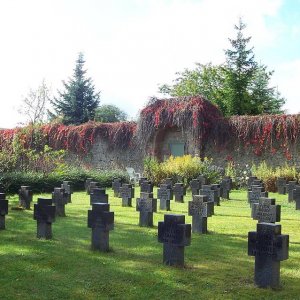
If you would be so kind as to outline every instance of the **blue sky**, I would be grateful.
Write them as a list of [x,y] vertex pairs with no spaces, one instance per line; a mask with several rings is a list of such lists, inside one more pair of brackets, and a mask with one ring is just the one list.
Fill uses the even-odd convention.
[[159,83],[171,83],[175,76],[175,72],[180,71],[187,67],[193,67],[195,62],[206,63],[211,62],[216,64],[224,61],[224,49],[229,47],[228,37],[235,37],[233,26],[241,16],[247,25],[246,35],[252,36],[251,44],[254,48],[256,60],[268,66],[270,70],[275,70],[272,82],[287,100],[285,107],[290,114],[300,112],[299,104],[300,94],[298,87],[300,79],[300,0],[226,0],[47,0],[0,0],[1,70],[0,74],[1,92],[0,127],[12,127],[27,119],[17,112],[23,96],[27,94],[30,88],[36,88],[44,78],[52,88],[53,93],[62,88],[62,80],[67,80],[72,74],[78,52],[84,52],[89,76],[93,78],[96,88],[101,91],[101,102],[115,104],[127,112],[134,119],[149,97],[157,94],[157,88]]

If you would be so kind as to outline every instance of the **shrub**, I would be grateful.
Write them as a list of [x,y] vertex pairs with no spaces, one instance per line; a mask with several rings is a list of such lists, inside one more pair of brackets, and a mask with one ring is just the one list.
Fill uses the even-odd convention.
[[63,180],[71,181],[73,186],[74,190],[84,190],[84,184],[87,178],[91,178],[99,183],[101,187],[111,187],[112,182],[113,178],[119,177],[125,181],[128,181],[128,176],[122,171],[87,171],[82,169],[74,168],[67,168],[66,170],[62,171],[45,174],[41,172],[15,172],[3,173],[0,178],[0,183],[4,186],[6,193],[14,194],[17,193],[21,185],[28,185],[32,187],[34,193],[51,192],[53,191],[54,187],[59,187]]
[[186,156],[176,157],[170,156],[165,162],[160,163],[154,158],[147,157],[144,161],[144,175],[156,184],[159,184],[163,179],[168,177],[173,179],[175,181],[183,181],[187,185],[191,179],[196,178],[199,174],[203,174],[208,178],[209,182],[214,183],[219,181],[221,177],[223,170],[217,167],[212,165],[212,160],[207,158],[202,160],[198,157],[193,157],[190,155],[184,155]]

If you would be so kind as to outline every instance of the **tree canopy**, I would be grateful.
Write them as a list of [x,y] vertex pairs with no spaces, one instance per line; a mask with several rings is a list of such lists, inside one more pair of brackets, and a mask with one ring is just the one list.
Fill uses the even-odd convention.
[[127,117],[127,114],[115,105],[108,104],[106,105],[102,105],[96,109],[95,116],[95,121],[97,121],[105,123],[111,123],[123,121],[126,121]]
[[84,70],[84,63],[85,63],[83,54],[80,52],[77,60],[72,79],[71,77],[68,82],[63,81],[64,91],[58,91],[59,96],[51,101],[55,112],[50,114],[52,118],[55,117],[61,117],[63,123],[67,125],[72,124],[76,125],[84,123],[90,120],[94,120],[96,108],[98,107],[100,98],[100,92],[96,92],[93,83],[92,79],[86,77],[86,70]]
[[191,96],[202,95],[210,101],[218,106],[225,116],[236,115],[255,115],[265,113],[273,114],[282,113],[282,107],[286,100],[281,96],[276,87],[270,86],[270,81],[274,71],[268,71],[266,65],[256,63],[253,48],[248,47],[251,37],[244,37],[243,30],[247,27],[240,18],[239,24],[234,26],[237,34],[235,39],[229,39],[232,48],[225,50],[225,63],[218,65],[213,65],[212,63],[204,64],[197,63],[195,69],[186,69],[182,72],[176,73],[177,77],[172,85],[163,84],[159,88],[160,92],[174,97],[179,96]]

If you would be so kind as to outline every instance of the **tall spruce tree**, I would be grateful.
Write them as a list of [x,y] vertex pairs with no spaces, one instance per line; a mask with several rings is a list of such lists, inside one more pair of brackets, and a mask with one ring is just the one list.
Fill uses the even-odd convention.
[[78,59],[76,61],[76,65],[74,71],[73,77],[67,82],[63,81],[65,91],[58,91],[59,97],[55,98],[51,102],[53,106],[55,113],[50,113],[51,117],[61,117],[63,123],[67,125],[71,124],[78,125],[94,119],[96,109],[99,105],[100,99],[100,92],[95,92],[95,88],[93,82],[91,78],[85,78],[86,70],[84,70],[84,63],[85,63],[83,54],[79,53]]

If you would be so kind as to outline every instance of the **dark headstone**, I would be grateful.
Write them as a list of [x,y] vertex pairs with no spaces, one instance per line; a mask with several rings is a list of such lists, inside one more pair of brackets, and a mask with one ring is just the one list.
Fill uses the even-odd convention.
[[5,217],[8,213],[8,200],[5,199],[5,193],[0,193],[0,230],[4,230],[5,228]]
[[216,190],[217,192],[218,197],[220,198],[222,193],[222,189],[220,184],[211,184],[211,188],[212,190]]
[[109,231],[114,229],[114,212],[109,212],[109,204],[101,203],[94,203],[91,210],[88,210],[88,227],[93,229],[92,230],[91,246],[93,250],[104,251],[105,252],[109,250]]
[[185,188],[183,183],[175,183],[174,187],[173,188],[173,192],[175,197],[175,201],[178,202],[179,202],[183,203],[184,201],[184,197],[186,194],[186,188]]
[[255,284],[260,287],[264,288],[269,286],[275,288],[279,287],[280,277],[280,261],[288,259],[289,239],[289,235],[281,235],[281,225],[277,224],[265,223],[257,223],[257,232],[248,232],[248,255],[255,256]]
[[218,192],[216,190],[212,189],[211,185],[203,185],[201,190],[200,191],[200,195],[206,195],[208,198],[208,202],[213,202],[215,205],[220,206],[220,197],[218,196]]
[[256,203],[258,204],[261,197],[268,197],[268,192],[265,192],[263,187],[261,186],[255,186],[253,185],[251,190],[248,191],[248,202],[250,205],[251,208],[253,204]]
[[134,198],[134,189],[132,185],[133,184],[123,184],[121,188],[120,186],[119,192],[120,190],[120,195],[122,199],[122,206],[125,207],[131,207],[132,205],[132,198]]
[[221,198],[229,200],[229,194],[231,189],[232,183],[232,182],[231,178],[226,178],[222,179],[222,180],[220,184],[220,188],[221,188],[220,190],[221,194],[220,196]]
[[120,189],[122,185],[122,180],[119,178],[115,178],[112,183],[112,188],[114,192],[114,197],[120,197]]
[[296,203],[296,210],[300,210],[300,186],[296,186],[293,192],[293,197]]
[[149,180],[145,177],[140,177],[138,181],[139,186],[141,186],[142,182],[147,181]]
[[33,194],[33,193],[30,186],[21,186],[21,188],[19,190],[19,206],[25,209],[30,209],[30,202],[32,202]]
[[190,182],[190,186],[192,193],[192,195],[199,195],[199,191],[200,191],[202,185],[201,184],[200,180],[198,179],[192,179]]
[[171,178],[167,178],[163,180],[163,184],[165,184],[169,187],[167,188],[171,190],[173,189],[173,179]]
[[295,199],[294,198],[293,193],[295,188],[297,184],[297,181],[289,181],[286,185],[286,191],[288,194],[288,201],[291,202]]
[[280,222],[281,210],[281,206],[275,204],[275,199],[265,198],[267,197],[260,197],[258,203],[253,203],[252,206],[252,210],[251,217],[256,220],[260,223],[264,222],[265,223],[271,223]]
[[199,180],[200,184],[200,188],[201,190],[203,185],[207,185],[208,184],[208,180],[207,179],[204,175],[200,174],[197,178]]
[[44,239],[51,239],[52,237],[52,224],[55,220],[55,214],[56,208],[52,203],[52,199],[48,199],[38,198],[37,204],[34,204],[34,213],[33,217],[37,222],[37,238]]
[[90,194],[94,188],[100,188],[99,183],[94,181],[91,181],[89,184],[87,191],[87,194],[90,195]]
[[153,212],[156,212],[157,210],[157,199],[150,198],[146,199],[141,198],[137,198],[136,201],[136,210],[140,212],[139,217],[139,226],[152,227],[153,225]]
[[278,177],[276,182],[277,190],[279,194],[286,194],[286,183],[287,183],[285,178],[283,177]]
[[212,216],[214,212],[214,203],[212,202],[206,202],[208,201],[208,197],[204,195],[193,195],[193,201],[189,201],[188,204],[188,214],[193,217],[192,218],[192,232],[195,233],[207,233],[207,218]]
[[54,188],[54,190],[52,194],[52,201],[54,205],[55,203],[56,209],[56,216],[60,217],[64,217],[66,216],[65,211],[65,205],[68,204],[68,195],[63,188],[62,188],[56,187],[58,188]]
[[169,190],[169,185],[165,184],[161,184],[158,190],[157,191],[158,198],[160,201],[160,210],[165,210],[170,211],[170,201],[173,197],[173,192],[170,188]]
[[143,181],[142,183],[141,181],[140,190],[142,192],[153,193],[153,183],[150,181]]
[[92,205],[94,203],[108,203],[108,195],[106,193],[105,189],[101,188],[95,188],[91,190],[90,195],[90,205]]
[[171,265],[184,266],[184,247],[190,245],[191,241],[191,224],[185,224],[185,215],[164,215],[164,222],[158,222],[158,241],[163,243],[163,263],[167,265]]
[[63,184],[62,182],[61,188],[63,188],[65,193],[68,195],[68,203],[69,203],[73,202],[71,200],[71,196],[73,193],[72,182],[70,181],[63,181]]

